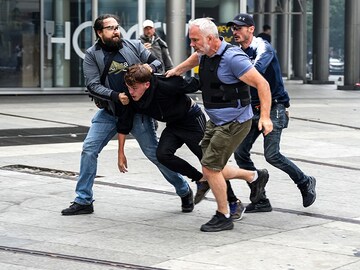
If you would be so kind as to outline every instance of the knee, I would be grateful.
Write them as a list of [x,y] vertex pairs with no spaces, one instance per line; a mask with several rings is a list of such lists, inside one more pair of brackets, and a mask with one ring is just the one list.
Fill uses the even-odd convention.
[[203,178],[207,179],[211,178],[214,173],[216,173],[215,171],[211,169],[204,166],[202,166],[202,170]]
[[156,150],[154,149],[143,149],[142,147],[142,150],[147,159],[156,164],[158,163],[157,155],[156,154]]
[[83,145],[82,151],[82,155],[85,156],[93,156],[97,157],[100,152],[100,149],[98,144],[90,142],[85,142]]
[[156,155],[157,160],[161,163],[164,163],[166,160],[166,158],[162,151],[157,150]]
[[235,160],[240,160],[244,159],[242,156],[241,152],[237,150],[234,152],[234,156]]
[[279,152],[266,153],[265,151],[265,160],[270,164],[275,164],[280,161],[281,156]]
[[166,150],[167,149],[158,148],[156,152],[156,156],[159,162],[161,162],[163,164],[167,163],[167,161],[169,161],[173,155],[171,152]]
[[238,146],[234,153],[234,156],[237,158],[241,159],[245,159],[250,156],[249,150],[248,152],[241,144],[240,146]]

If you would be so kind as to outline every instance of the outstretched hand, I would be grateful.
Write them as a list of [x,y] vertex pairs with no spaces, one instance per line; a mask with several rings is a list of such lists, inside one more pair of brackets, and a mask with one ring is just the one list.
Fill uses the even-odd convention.
[[174,68],[172,69],[171,69],[165,72],[165,75],[166,77],[179,76],[181,75],[181,73],[178,69]]

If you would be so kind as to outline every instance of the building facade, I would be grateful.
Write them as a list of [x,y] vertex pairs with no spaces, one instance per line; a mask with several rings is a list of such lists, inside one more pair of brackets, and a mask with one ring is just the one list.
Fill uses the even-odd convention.
[[[303,79],[305,83],[328,83],[329,70],[325,67],[329,66],[329,25],[331,0],[185,0],[15,0],[0,0],[0,95],[25,94],[76,94],[85,93],[82,65],[85,50],[93,44],[94,38],[92,27],[93,21],[99,14],[110,13],[118,15],[121,20],[121,32],[124,38],[135,39],[142,33],[141,22],[146,19],[153,20],[158,33],[168,42],[170,52],[175,64],[179,63],[191,53],[187,36],[187,21],[192,18],[207,17],[213,18],[218,27],[220,33],[228,42],[232,42],[232,33],[225,23],[230,20],[239,12],[246,12],[253,15],[258,31],[264,23],[272,25],[272,43],[278,53],[283,73],[288,79],[295,78]],[[360,34],[360,1],[344,0],[346,29],[344,41],[345,45],[344,74],[344,89],[352,89],[359,82],[360,74],[358,42]],[[312,49],[307,46],[307,9],[312,5],[313,31],[308,35],[313,37]],[[313,51],[313,63],[312,82],[307,79],[307,51]]]
[[[85,50],[93,44],[94,38],[92,27],[94,17],[98,14],[109,13],[118,15],[121,20],[121,32],[123,37],[130,39],[137,39],[141,33],[139,25],[145,19],[153,20],[158,33],[166,39],[166,22],[168,10],[166,6],[168,1],[160,0],[19,0],[15,1],[5,0],[0,0],[0,94],[77,94],[85,92],[82,68],[82,62]],[[197,17],[213,17],[215,21],[223,24],[234,16],[239,10],[240,0],[179,0],[175,3],[183,1],[186,20]],[[186,41],[187,50],[187,54],[191,52]],[[220,27],[219,30],[226,31]]]

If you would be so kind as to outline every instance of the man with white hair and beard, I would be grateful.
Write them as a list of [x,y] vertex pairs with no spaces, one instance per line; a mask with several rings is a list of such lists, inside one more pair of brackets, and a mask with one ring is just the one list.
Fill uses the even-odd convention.
[[[250,102],[250,94],[249,85],[257,89],[262,109],[257,127],[266,137],[272,130],[272,123],[270,119],[270,110],[271,96],[269,84],[253,66],[249,58],[240,48],[230,45],[220,36],[216,25],[209,18],[201,18],[189,21],[189,32],[190,46],[196,51],[190,57],[171,70],[167,72],[167,76],[179,75],[194,67],[199,65],[199,76],[204,107],[209,119],[206,126],[204,137],[201,142],[203,156],[201,160],[203,176],[208,182],[217,202],[217,211],[211,220],[201,226],[200,231],[213,232],[232,229],[234,225],[230,217],[226,194],[227,186],[225,180],[234,178],[239,172],[239,168],[226,165],[231,155],[246,136],[250,129],[253,114]],[[242,177],[253,187],[254,191],[252,198],[255,202],[259,199],[258,195],[262,194],[269,176],[267,170],[253,170],[248,172],[246,177]]]
[[[157,72],[161,67],[161,62],[146,49],[139,40],[133,41],[121,39],[119,19],[116,15],[106,14],[98,17],[95,21],[93,26],[97,39],[95,44],[86,50],[83,66],[86,86],[90,93],[98,102],[100,108],[92,119],[92,124],[84,141],[81,156],[79,176],[77,180],[76,191],[77,196],[72,204],[61,212],[64,215],[93,214],[93,193],[92,189],[97,169],[97,157],[101,151],[114,136],[117,132],[117,120],[115,108],[120,108],[114,104],[120,105],[120,93],[124,91],[125,86],[124,79],[124,72],[128,67],[137,63],[144,63],[151,72]],[[131,133],[136,139],[147,158],[155,164],[169,183],[174,186],[177,194],[181,197],[182,206],[182,212],[191,212],[194,208],[192,191],[181,175],[170,170],[157,161],[156,152],[158,143],[152,118],[137,113],[134,118]]]

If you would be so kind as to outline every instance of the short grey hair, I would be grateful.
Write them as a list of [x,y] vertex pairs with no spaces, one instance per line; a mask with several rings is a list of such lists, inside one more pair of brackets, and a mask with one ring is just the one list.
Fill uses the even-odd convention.
[[190,20],[189,23],[189,31],[192,27],[197,26],[198,26],[201,33],[205,36],[211,35],[217,38],[219,37],[219,34],[218,29],[214,22],[213,22],[211,18],[197,18],[199,19]]

